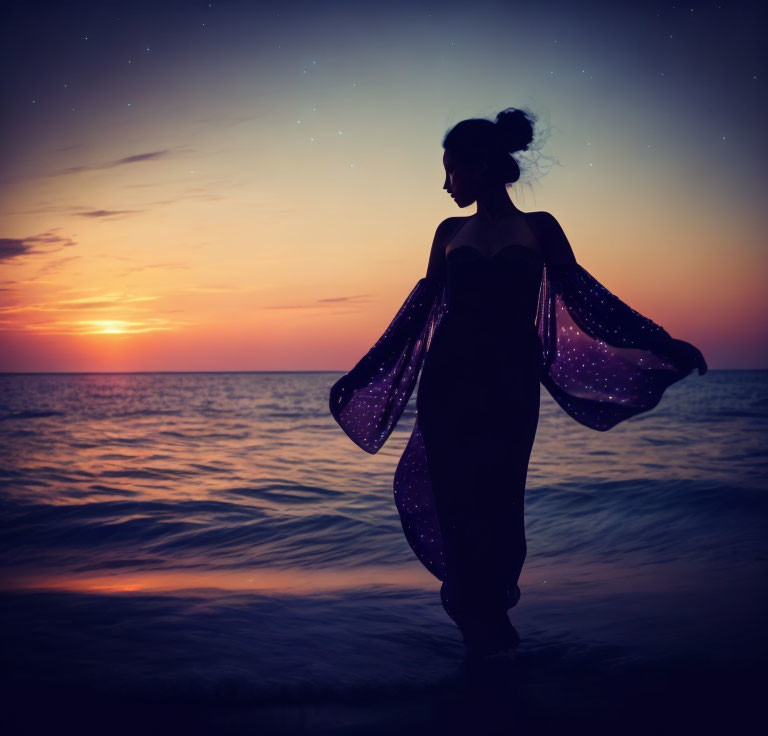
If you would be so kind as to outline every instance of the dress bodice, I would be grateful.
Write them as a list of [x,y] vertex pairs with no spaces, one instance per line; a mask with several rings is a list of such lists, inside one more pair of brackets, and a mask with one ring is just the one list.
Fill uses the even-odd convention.
[[498,332],[500,326],[506,334],[514,328],[529,329],[534,326],[544,263],[542,255],[530,247],[519,244],[510,244],[502,248],[489,259],[473,246],[461,246],[450,250],[446,257],[447,317],[450,322],[464,324],[474,330]]
[[425,373],[477,374],[478,369],[487,378],[495,366],[509,376],[513,365],[533,373],[538,371],[541,349],[535,322],[544,264],[542,256],[532,248],[519,244],[509,244],[488,258],[473,246],[464,245],[451,249],[446,256],[445,312],[430,348],[425,367]]

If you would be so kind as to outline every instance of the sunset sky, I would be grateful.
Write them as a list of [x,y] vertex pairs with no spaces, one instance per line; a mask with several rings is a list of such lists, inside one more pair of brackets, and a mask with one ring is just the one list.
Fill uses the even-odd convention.
[[760,37],[766,18],[758,3],[401,2],[255,3],[232,2],[150,2],[9,3],[2,31],[2,164],[0,174],[0,371],[348,370],[380,336],[426,267],[435,226],[447,216],[474,214],[475,206],[460,211],[443,189],[442,137],[452,125],[467,117],[493,117],[504,107],[522,107],[536,115],[543,140],[539,165],[508,191],[523,211],[547,210],[560,221],[583,268],[629,305],[702,350],[711,368],[768,368],[768,263],[765,188],[768,71]]

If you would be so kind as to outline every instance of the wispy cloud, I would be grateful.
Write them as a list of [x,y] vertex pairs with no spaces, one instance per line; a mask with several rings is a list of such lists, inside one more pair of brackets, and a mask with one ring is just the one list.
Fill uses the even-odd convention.
[[105,210],[94,210],[74,213],[78,216],[92,218],[99,218],[110,217],[141,212],[141,210]]
[[83,147],[83,144],[74,144],[70,145],[54,149],[53,148],[53,152],[64,152],[78,149]]
[[328,304],[336,304],[340,303],[353,304],[365,303],[369,301],[370,294],[334,297],[318,299],[314,303],[291,305],[270,305],[263,307],[264,309],[285,310],[306,310],[319,309]]
[[170,152],[168,148],[163,150],[156,151],[124,157],[116,160],[106,165],[104,168],[110,168],[126,164],[159,159],[166,156]]
[[[207,202],[222,201],[230,198],[226,195],[217,193],[205,188],[198,187],[182,191],[170,198],[142,202],[142,209],[134,209],[126,210],[118,209],[96,208],[91,206],[42,203],[32,208],[6,211],[5,215],[29,215],[52,214],[70,215],[89,218],[107,218],[142,213],[153,207],[175,205],[184,201]],[[160,185],[155,181],[145,182],[120,185],[122,189],[157,189]],[[262,216],[285,216],[295,213],[296,209],[269,210],[265,209],[258,213]],[[233,186],[245,186],[242,182]]]
[[172,321],[161,318],[147,318],[142,320],[92,319],[88,320],[58,320],[30,323],[14,328],[17,330],[32,331],[37,333],[67,335],[126,335],[162,331],[174,330],[189,323],[178,321]]
[[34,245],[25,239],[0,238],[0,260],[6,260],[20,256],[34,251]]
[[55,228],[41,234],[20,238],[0,238],[0,261],[10,260],[27,255],[52,252],[61,248],[76,245],[75,241],[70,238],[59,235],[55,232],[59,228]]
[[159,160],[165,158],[171,153],[171,149],[164,149],[160,150],[137,154],[106,162],[101,164],[85,165],[70,167],[54,172],[52,176],[59,176],[95,170],[109,169],[125,165],[143,162]]
[[74,255],[58,258],[42,266],[31,278],[26,280],[26,283],[33,283],[38,281],[42,278],[48,276],[58,273],[69,263],[80,258],[80,256]]
[[372,296],[368,294],[364,294],[362,295],[347,296],[337,297],[333,297],[318,299],[317,302],[347,302],[355,300],[360,300],[367,301],[369,296]]
[[16,305],[0,307],[0,314],[31,312],[50,312],[75,311],[93,309],[102,309],[123,308],[128,304],[156,300],[158,296],[140,296],[116,293],[98,295],[74,299],[59,300],[21,305]]

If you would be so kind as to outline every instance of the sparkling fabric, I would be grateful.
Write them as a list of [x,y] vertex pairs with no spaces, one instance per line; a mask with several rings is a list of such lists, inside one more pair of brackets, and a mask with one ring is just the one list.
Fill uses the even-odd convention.
[[[562,409],[580,424],[603,432],[632,416],[656,407],[667,387],[688,375],[693,369],[665,357],[664,344],[672,337],[661,327],[623,303],[576,262],[565,265],[543,266],[535,319],[539,379]],[[345,433],[361,448],[375,454],[389,437],[411,396],[433,341],[448,312],[448,286],[426,277],[419,280],[380,339],[350,372],[336,382],[330,391],[330,411]],[[407,541],[424,566],[439,580],[446,581],[446,557],[418,413],[414,427],[396,470],[393,485],[395,501]],[[521,339],[518,326],[508,331],[499,328],[497,341],[510,343]],[[519,589],[511,591],[509,605],[517,603]],[[478,388],[485,377],[480,372],[476,378]]]

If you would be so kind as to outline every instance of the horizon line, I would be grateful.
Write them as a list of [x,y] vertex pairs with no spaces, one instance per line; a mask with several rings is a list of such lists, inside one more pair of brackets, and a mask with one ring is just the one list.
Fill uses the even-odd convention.
[[0,371],[0,376],[5,375],[122,375],[145,374],[213,374],[252,373],[319,373],[348,372],[348,370],[340,369],[336,370],[328,369],[292,370],[288,369],[262,370],[255,369],[235,370],[223,369],[225,370],[170,370],[166,371],[160,370],[118,371]]
[[[240,374],[263,373],[347,373],[352,369],[322,369],[296,370],[286,369],[264,370],[253,369],[237,370],[222,369],[224,370],[171,370],[165,371],[159,370],[121,371],[0,371],[0,376],[23,375],[142,375],[165,374]],[[768,368],[709,368],[707,372],[720,371],[768,371]]]

